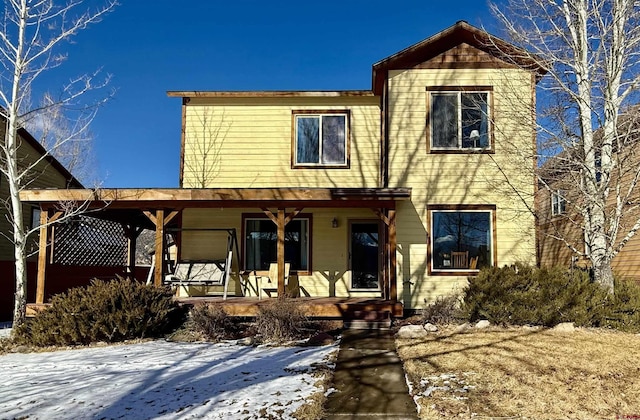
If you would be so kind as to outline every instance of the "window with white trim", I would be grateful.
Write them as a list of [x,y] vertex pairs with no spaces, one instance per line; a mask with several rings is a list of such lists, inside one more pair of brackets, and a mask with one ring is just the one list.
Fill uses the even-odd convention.
[[[277,261],[277,237],[276,224],[266,217],[246,217],[244,229],[245,270],[269,270],[270,264]],[[311,219],[303,217],[297,217],[285,225],[285,262],[290,263],[292,270],[309,271],[310,239],[309,227]]]
[[486,90],[470,91],[472,90],[456,91],[438,90],[436,91],[428,91],[430,108],[429,113],[429,126],[430,150],[479,150],[491,148],[490,129],[490,91]]
[[566,204],[565,191],[559,189],[551,192],[551,212],[552,216],[557,216],[566,213]]
[[348,112],[333,112],[311,113],[294,111],[294,151],[293,162],[294,166],[312,167],[316,166],[323,167],[329,166],[342,167],[348,166],[348,142],[349,116]]
[[41,211],[39,207],[31,207],[31,213],[30,215],[31,219],[30,228],[36,230],[40,225]]
[[493,221],[493,210],[482,210],[439,209],[430,211],[431,229],[430,251],[432,272],[463,271],[472,271],[493,265],[493,234],[494,230]]

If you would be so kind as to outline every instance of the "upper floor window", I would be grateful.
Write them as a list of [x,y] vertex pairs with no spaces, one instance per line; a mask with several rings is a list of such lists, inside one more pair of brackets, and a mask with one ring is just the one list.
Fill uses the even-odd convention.
[[429,145],[430,151],[461,151],[484,150],[491,148],[490,110],[491,94],[491,87],[466,87],[462,88],[434,87],[427,87],[429,108],[428,131],[430,140]]
[[348,167],[349,112],[345,111],[294,111],[293,167]]
[[557,216],[566,213],[566,205],[565,190],[555,190],[551,192],[551,210],[552,216]]

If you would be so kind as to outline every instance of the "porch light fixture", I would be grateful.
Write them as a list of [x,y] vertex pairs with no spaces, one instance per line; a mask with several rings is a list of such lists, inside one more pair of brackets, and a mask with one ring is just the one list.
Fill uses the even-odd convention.
[[335,216],[332,220],[331,224],[332,228],[338,228],[338,221],[336,217]]

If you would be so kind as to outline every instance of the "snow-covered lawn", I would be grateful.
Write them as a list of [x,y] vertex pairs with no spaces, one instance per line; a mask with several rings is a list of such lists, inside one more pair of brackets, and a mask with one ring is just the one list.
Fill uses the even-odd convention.
[[17,353],[0,356],[0,418],[59,419],[117,419],[182,419],[191,418],[220,419],[291,418],[291,414],[302,405],[311,394],[323,390],[313,385],[319,380],[311,374],[316,365],[324,365],[332,352],[337,351],[337,346],[311,347],[251,347],[232,344],[182,343],[153,341],[145,343],[28,354]]

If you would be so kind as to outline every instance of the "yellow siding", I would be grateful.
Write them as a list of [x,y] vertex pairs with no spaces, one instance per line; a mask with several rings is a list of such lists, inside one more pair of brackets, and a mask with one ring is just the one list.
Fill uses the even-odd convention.
[[[398,262],[398,281],[399,295],[409,308],[420,308],[440,295],[458,291],[466,285],[466,276],[430,276],[428,272],[427,249],[428,227],[427,205],[439,204],[496,205],[497,264],[501,266],[519,261],[535,262],[535,226],[532,212],[534,187],[533,134],[531,123],[532,88],[530,74],[521,70],[487,69],[418,69],[389,72],[389,137],[390,187],[412,187],[412,203],[399,203],[397,216]],[[427,86],[493,86],[493,115],[495,154],[427,154]]]
[[[348,268],[348,230],[350,220],[366,220],[377,221],[377,218],[370,209],[306,209],[302,212],[312,214],[312,247],[311,262],[312,274],[295,276],[293,280],[299,283],[302,295],[318,296],[359,297],[381,297],[380,293],[372,292],[350,291],[350,272]],[[236,228],[240,248],[242,248],[242,213],[256,214],[256,208],[237,209],[226,209],[185,209],[183,213],[183,228],[204,228],[213,227]],[[182,259],[206,259],[219,258],[226,251],[226,234],[206,232],[187,232],[182,233]],[[241,294],[242,288],[238,280],[238,272],[236,263],[239,259],[234,256],[234,266],[233,282],[229,287],[231,293]],[[338,219],[339,224],[338,228],[331,228],[331,222],[334,217]],[[253,278],[245,278],[253,286],[255,281]],[[248,295],[255,295],[254,291],[250,288]]]
[[[58,171],[49,165],[46,161],[42,161],[34,168],[31,182],[28,188],[65,188],[67,181]],[[10,261],[14,259],[14,249],[12,243],[5,236],[0,235],[0,260],[5,261]],[[41,157],[26,141],[23,141],[19,151],[20,159],[26,162],[34,162]],[[6,208],[3,204],[0,208],[0,231],[12,236],[13,229],[6,217]],[[8,181],[4,175],[0,175],[0,198],[3,200],[8,200],[10,195]],[[25,226],[29,226],[31,222],[31,205],[23,205],[23,220]],[[37,251],[37,235],[33,235],[28,251]],[[0,134],[4,137],[4,131]]]
[[[378,97],[347,97],[343,98],[300,98],[278,99],[268,98],[194,99],[186,106],[184,166],[183,187],[193,187],[373,187],[378,186],[379,175],[380,111]],[[350,110],[350,169],[292,169],[292,110]]]

